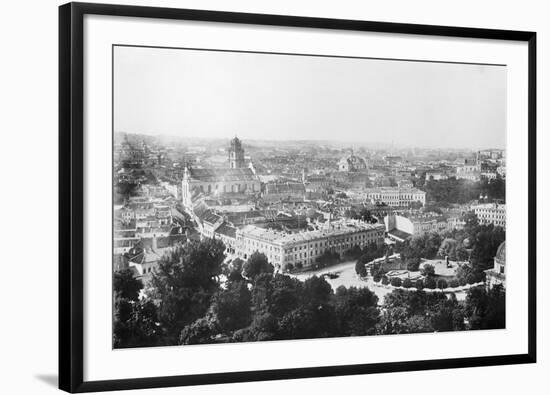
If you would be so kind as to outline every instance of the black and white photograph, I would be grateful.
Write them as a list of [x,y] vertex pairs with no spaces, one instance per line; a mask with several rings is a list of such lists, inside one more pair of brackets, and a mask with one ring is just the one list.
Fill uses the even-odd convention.
[[113,288],[112,347],[116,349],[367,336],[445,336],[444,332],[507,330],[506,251],[507,66],[503,64],[468,63],[377,58],[125,45],[112,45],[112,182],[112,274]]

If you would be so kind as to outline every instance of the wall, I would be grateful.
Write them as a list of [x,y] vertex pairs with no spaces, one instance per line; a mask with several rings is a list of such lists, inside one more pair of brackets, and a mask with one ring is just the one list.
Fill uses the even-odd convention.
[[[3,152],[0,156],[4,187],[1,196],[4,211],[2,239],[16,241],[3,249],[3,318],[0,328],[4,373],[0,386],[5,394],[56,394],[57,350],[57,62],[57,7],[61,2],[53,0],[6,2],[3,6],[0,27],[2,42],[2,69],[0,81],[3,108],[1,122]],[[550,191],[547,178],[543,180],[542,172],[548,172],[549,156],[540,155],[550,148],[548,135],[541,132],[547,128],[550,89],[547,72],[550,68],[550,46],[547,1],[464,0],[456,1],[418,0],[371,1],[321,0],[280,0],[276,1],[232,0],[130,1],[116,0],[121,3],[317,16],[357,19],[526,30],[538,30],[539,201],[539,223],[548,223],[548,207],[541,204]],[[129,391],[124,394],[243,394],[321,393],[421,394],[443,391],[446,395],[487,393],[510,394],[524,393],[528,388],[535,393],[542,393],[548,382],[546,375],[550,369],[549,340],[542,341],[539,335],[539,365],[530,365],[419,372],[226,385],[176,389]],[[539,334],[548,333],[550,290],[542,284],[549,271],[540,264],[539,269]],[[543,248],[542,240],[548,240],[548,230],[539,225],[539,249]],[[45,230],[37,233],[41,237],[29,237],[29,223]],[[24,219],[20,212],[30,213],[33,217]]]

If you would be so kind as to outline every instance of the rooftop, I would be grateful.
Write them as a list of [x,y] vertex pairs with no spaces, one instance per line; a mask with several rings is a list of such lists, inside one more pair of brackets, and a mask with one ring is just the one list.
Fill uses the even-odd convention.
[[351,222],[342,222],[334,223],[330,228],[326,228],[309,231],[305,231],[294,233],[283,232],[270,229],[266,229],[251,225],[243,227],[240,232],[248,237],[279,244],[283,244],[296,243],[324,238],[330,236],[337,236],[344,235],[361,231],[374,230],[383,230],[385,225],[377,224],[369,224],[357,221]]
[[254,174],[251,169],[247,168],[191,168],[189,171],[190,178],[194,180],[209,182],[245,181],[254,181],[258,179]]

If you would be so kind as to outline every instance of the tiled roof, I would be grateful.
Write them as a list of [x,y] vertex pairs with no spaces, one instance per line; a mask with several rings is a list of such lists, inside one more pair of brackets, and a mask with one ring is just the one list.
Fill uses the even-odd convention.
[[215,232],[232,238],[236,238],[236,228],[224,222]]

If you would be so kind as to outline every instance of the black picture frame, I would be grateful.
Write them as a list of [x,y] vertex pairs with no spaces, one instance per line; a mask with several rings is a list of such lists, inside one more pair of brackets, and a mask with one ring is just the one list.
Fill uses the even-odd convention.
[[[83,392],[255,381],[393,372],[531,363],[536,362],[536,32],[485,29],[348,20],[166,8],[83,3],[69,3],[59,7],[59,388],[69,392]],[[528,42],[528,170],[529,174],[528,203],[529,258],[528,265],[528,352],[523,354],[368,364],[271,370],[140,378],[100,381],[84,381],[83,372],[84,359],[83,342],[83,239],[84,227],[83,214],[84,202],[83,187],[84,183],[83,88],[83,18],[87,14],[246,24],[409,34]]]

